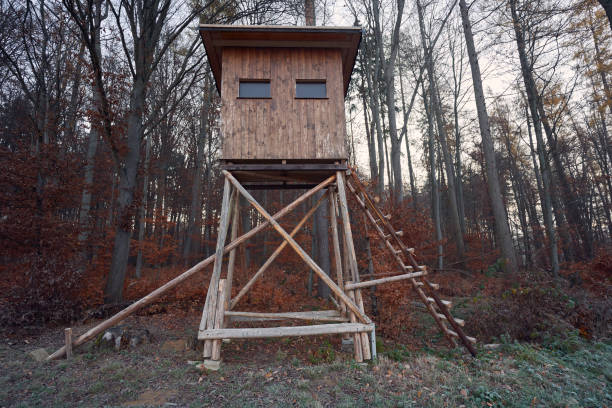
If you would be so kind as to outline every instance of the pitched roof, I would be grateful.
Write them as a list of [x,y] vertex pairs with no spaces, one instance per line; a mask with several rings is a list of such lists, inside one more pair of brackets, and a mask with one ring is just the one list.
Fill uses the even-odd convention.
[[344,90],[346,95],[350,81],[362,34],[361,27],[298,26],[230,25],[216,25],[202,24],[199,29],[216,83],[217,89],[221,90],[222,67],[221,60],[223,47],[255,47],[262,48],[275,47],[298,48],[336,48],[341,50]]

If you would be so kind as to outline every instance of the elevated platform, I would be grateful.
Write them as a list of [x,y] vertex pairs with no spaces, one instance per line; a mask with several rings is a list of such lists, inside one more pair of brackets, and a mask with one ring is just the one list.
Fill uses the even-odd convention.
[[309,161],[256,161],[250,160],[239,162],[221,161],[221,168],[232,173],[237,180],[248,190],[287,189],[310,189],[314,187],[339,171],[344,171],[349,170],[345,160],[331,161],[333,162],[323,160],[319,161],[307,160]]

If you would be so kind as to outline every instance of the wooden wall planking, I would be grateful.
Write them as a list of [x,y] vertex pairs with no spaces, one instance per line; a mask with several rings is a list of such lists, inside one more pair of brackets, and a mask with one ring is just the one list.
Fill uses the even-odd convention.
[[[303,48],[239,48],[229,47],[223,49],[222,94],[222,131],[224,139],[222,153],[223,160],[277,160],[281,159],[296,160],[334,160],[347,158],[345,146],[345,123],[341,52],[337,49]],[[271,83],[271,99],[238,99],[239,79],[269,79]],[[326,79],[327,99],[295,99],[295,84],[297,79]]]

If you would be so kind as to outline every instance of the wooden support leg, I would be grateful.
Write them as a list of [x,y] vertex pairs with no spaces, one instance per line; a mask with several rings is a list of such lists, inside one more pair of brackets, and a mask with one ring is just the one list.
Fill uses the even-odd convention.
[[306,252],[271,216],[228,171],[224,170],[223,173],[260,214],[269,221],[274,228],[288,243],[297,253],[312,269],[317,275],[347,306],[357,317],[363,323],[368,324],[372,323],[371,319],[360,310],[359,308],[336,284]]
[[[352,275],[352,279],[355,283],[359,283],[359,273],[356,255],[353,243],[352,232],[350,224],[350,219],[346,195],[344,173],[342,172],[337,172],[337,177],[338,195],[340,203],[340,212],[342,217],[345,241],[349,263]],[[366,359],[370,359],[371,357],[367,333],[361,333],[361,341],[363,349],[363,357]],[[355,291],[355,299],[362,313],[364,313],[364,307],[360,288]]]
[[[355,362],[363,362],[363,353],[362,338],[360,333],[354,333],[353,338],[354,352]],[[356,322],[356,318],[354,313],[350,312],[349,314],[351,323]],[[355,301],[354,292],[349,290],[348,295],[351,300]]]
[[[218,295],[217,306],[215,316],[214,328],[219,329],[223,328],[224,324],[224,318],[226,307],[225,308],[226,303],[225,299],[226,293],[226,280],[220,278],[218,288]],[[212,341],[212,352],[211,359],[215,361],[220,361],[221,340],[217,339]]]
[[[229,300],[231,297],[231,293],[236,256],[236,249],[233,249],[229,254],[227,275],[226,276],[225,292],[224,299],[227,304],[226,309],[229,307]],[[240,217],[239,204],[240,195],[236,194],[234,198],[233,218],[232,222],[231,235],[231,242],[237,238]]]
[[[232,189],[229,179],[225,178],[224,189],[216,248],[216,256],[207,295],[202,318],[199,330],[201,331],[214,328],[214,319],[217,307],[218,291],[219,282],[223,261],[223,251],[225,244],[230,216],[231,208],[230,192]],[[204,346],[204,350],[203,355],[205,359],[211,357],[212,351],[212,341],[206,340]]]
[[336,276],[338,285],[344,292],[344,285],[342,265],[342,261],[339,242],[338,229],[337,225],[336,204],[336,194],[330,188],[329,201],[329,208],[332,237]]
[[[370,344],[367,333],[363,332],[364,333],[360,333],[363,352],[363,356],[364,360],[371,360]],[[356,289],[354,292],[357,305],[361,308],[362,312],[364,310],[364,306],[362,297],[361,293],[361,289]]]

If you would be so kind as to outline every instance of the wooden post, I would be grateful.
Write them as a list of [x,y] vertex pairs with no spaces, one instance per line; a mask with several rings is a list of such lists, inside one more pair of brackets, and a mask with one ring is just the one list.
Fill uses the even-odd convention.
[[345,294],[327,274],[326,272],[321,269],[303,249],[271,216],[228,171],[223,170],[223,173],[241,193],[256,209],[265,218],[269,220],[272,225],[297,253],[314,271],[318,276],[355,314],[363,323],[370,324],[372,323],[371,319],[361,311],[357,305]]
[[[370,360],[371,356],[368,337],[367,333],[363,332],[364,333],[360,333],[363,352],[363,358],[366,360]],[[356,289],[354,292],[356,303],[363,312],[364,310],[364,306],[360,289]]]
[[[235,266],[236,253],[236,249],[230,251],[228,262],[228,268],[226,278],[225,291],[224,300],[228,303],[231,296],[231,291],[232,287],[233,277]],[[231,241],[235,240],[237,236],[240,217],[239,205],[240,195],[236,194],[234,198],[234,209],[231,232]],[[230,305],[226,305],[226,309],[227,307]]]
[[[197,273],[201,272],[209,265],[215,261],[216,255],[213,254],[195,265],[181,274],[150,293],[89,330],[74,341],[73,346],[79,346],[90,340],[107,329],[119,323],[131,315],[138,310],[148,305],[163,294],[177,286]],[[289,213],[317,192],[325,188],[335,181],[336,176],[334,174],[296,199],[290,204],[282,209],[273,216],[273,219],[277,220]],[[224,254],[228,253],[270,225],[270,220],[265,220],[249,231],[239,237],[224,247]],[[47,358],[47,362],[61,357],[65,355],[66,349],[65,344]]]
[[66,354],[66,358],[69,359],[72,357],[72,343],[73,345],[72,338],[72,329],[70,328],[66,328],[65,331],[65,342]]
[[338,230],[337,226],[336,205],[336,194],[330,188],[329,201],[329,207],[332,238],[336,274],[338,285],[344,291],[344,285],[342,272],[342,262],[339,243]]
[[[354,333],[353,338],[354,352],[355,362],[363,362],[363,355],[362,338],[360,333]],[[355,324],[356,320],[354,312],[350,312],[350,322]],[[355,301],[354,292],[352,291],[348,291],[348,295],[351,300]],[[349,283],[351,282],[346,282]]]
[[[225,245],[231,210],[230,199],[230,193],[233,189],[229,180],[225,178],[221,212],[218,231],[214,265],[208,290],[199,331],[214,328],[215,315],[217,307],[219,281],[223,262],[223,249]],[[204,345],[203,357],[207,358],[211,357],[212,351],[212,342],[207,340]]]
[[[344,174],[343,172],[337,172],[337,179],[338,193],[340,204],[340,211],[343,221],[343,225],[345,240],[345,244],[347,248],[347,252],[352,272],[352,279],[354,283],[359,283],[359,274],[357,260],[355,251],[350,223],[350,219],[346,194]],[[369,340],[366,333],[361,333],[361,341],[363,349],[363,357],[370,360]],[[354,296],[362,313],[364,313],[364,307],[360,289],[356,289]]]
[[[225,303],[226,289],[226,279],[220,279],[218,287],[218,296],[214,325],[214,329],[222,329],[224,325],[224,319],[225,309],[226,301]],[[220,361],[221,339],[217,339],[212,341],[212,346],[211,359],[215,361]]]

